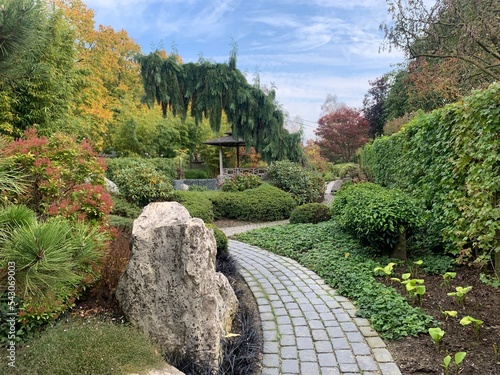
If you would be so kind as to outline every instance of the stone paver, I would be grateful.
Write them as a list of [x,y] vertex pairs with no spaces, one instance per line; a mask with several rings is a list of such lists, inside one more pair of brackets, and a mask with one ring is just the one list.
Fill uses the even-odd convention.
[[[262,375],[308,374],[313,375],[346,374],[363,374],[402,375],[379,336],[371,329],[367,320],[355,317],[355,307],[349,300],[336,294],[319,276],[292,260],[241,242],[229,240],[230,252],[240,265],[242,275],[257,299],[263,327],[264,347]],[[257,228],[252,225],[242,227],[222,228],[227,236]],[[258,227],[267,226],[259,223]],[[275,225],[278,223],[270,223],[266,225]]]

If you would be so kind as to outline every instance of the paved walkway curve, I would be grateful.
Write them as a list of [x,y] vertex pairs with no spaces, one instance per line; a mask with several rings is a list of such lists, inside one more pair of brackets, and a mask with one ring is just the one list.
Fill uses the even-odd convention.
[[[394,362],[383,341],[371,327],[367,320],[355,317],[355,308],[349,300],[336,294],[318,275],[290,259],[238,241],[229,240],[229,250],[241,266],[241,273],[255,296],[261,316],[264,340],[264,350],[262,375],[290,375],[294,374],[321,375],[353,374],[376,375],[401,375],[400,370]],[[221,229],[229,236],[256,227],[250,225],[243,227]]]

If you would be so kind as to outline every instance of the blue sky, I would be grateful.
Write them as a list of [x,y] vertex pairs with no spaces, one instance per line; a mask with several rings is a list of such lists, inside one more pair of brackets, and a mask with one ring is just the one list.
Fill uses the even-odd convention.
[[125,29],[131,38],[141,45],[143,52],[147,53],[161,46],[169,52],[173,44],[185,62],[197,61],[200,56],[218,62],[227,62],[232,42],[236,43],[238,50],[237,68],[246,73],[250,82],[257,71],[262,85],[274,85],[277,92],[277,100],[292,118],[298,115],[303,120],[306,138],[314,138],[313,131],[320,116],[321,108],[328,94],[336,95],[339,101],[360,109],[365,94],[370,87],[368,82],[394,69],[396,64],[403,62],[403,53],[396,51],[378,53],[383,36],[378,26],[389,18],[385,0],[167,0],[84,0],[88,7],[94,9],[96,23],[111,26],[116,30]]

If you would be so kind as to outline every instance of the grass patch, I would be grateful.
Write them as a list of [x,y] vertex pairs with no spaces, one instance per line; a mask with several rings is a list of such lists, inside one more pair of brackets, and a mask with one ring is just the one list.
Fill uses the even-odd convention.
[[1,366],[0,374],[63,375],[71,374],[90,375],[120,375],[131,373],[145,374],[148,369],[158,368],[165,364],[158,349],[153,346],[146,337],[130,326],[92,320],[83,320],[79,318],[72,318],[67,321],[61,321],[53,327],[48,329],[39,336],[30,340],[18,348],[15,369],[6,366]]
[[315,272],[339,293],[353,300],[358,310],[357,314],[370,320],[373,328],[385,339],[397,339],[408,336],[414,336],[426,331],[433,324],[433,319],[425,314],[421,309],[413,307],[394,289],[378,282],[373,275],[373,269],[380,265],[373,249],[359,245],[359,243],[345,232],[333,221],[316,224],[302,224],[268,227],[238,235],[237,239],[293,259]]

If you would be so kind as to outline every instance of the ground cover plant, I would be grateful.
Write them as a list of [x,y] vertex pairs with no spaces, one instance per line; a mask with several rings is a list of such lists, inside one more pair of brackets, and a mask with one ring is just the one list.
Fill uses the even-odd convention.
[[[417,374],[443,374],[443,360],[450,355],[452,359],[449,369],[451,374],[455,371],[453,359],[456,353],[467,353],[465,359],[459,364],[458,369],[462,375],[495,375],[500,373],[499,339],[500,335],[500,315],[493,313],[500,305],[500,290],[481,282],[480,275],[484,270],[462,265],[458,266],[449,256],[415,251],[414,258],[404,261],[375,256],[376,252],[366,247],[361,247],[357,241],[347,235],[333,222],[315,224],[289,225],[261,229],[236,236],[241,240],[294,259],[320,275],[341,294],[353,299],[360,315],[368,317],[375,328],[386,340],[389,350],[404,375]],[[395,278],[403,280],[402,275],[408,274],[409,279],[418,264],[418,278],[423,280],[425,291],[421,300],[411,298],[404,285],[390,279]],[[465,305],[458,304],[453,296],[448,296],[459,286],[472,286],[465,299]],[[438,347],[428,332],[428,328],[439,328],[445,332]],[[459,321],[468,316],[483,322],[476,327],[472,324],[461,325]],[[443,276],[453,271],[455,278]],[[384,284],[381,289],[372,283]],[[377,293],[384,293],[383,299]]]
[[82,374],[95,375],[119,375],[142,372],[146,369],[160,368],[164,363],[158,349],[150,343],[148,339],[134,328],[128,325],[111,321],[102,321],[93,317],[83,318],[68,316],[54,326],[30,340],[26,344],[19,347],[16,354],[16,368],[0,365],[0,374],[11,375],[23,375],[27,374],[42,375]]

